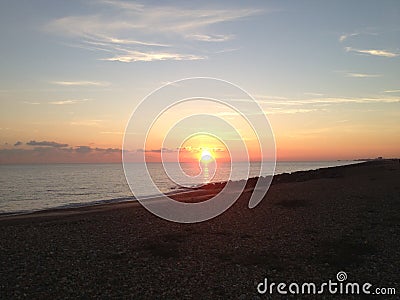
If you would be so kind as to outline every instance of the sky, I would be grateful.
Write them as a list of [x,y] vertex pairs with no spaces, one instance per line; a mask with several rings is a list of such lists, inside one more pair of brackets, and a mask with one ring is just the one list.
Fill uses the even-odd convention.
[[[101,0],[74,1],[42,0],[34,1],[6,0],[0,2],[0,163],[105,162],[120,162],[124,132],[132,113],[145,96],[165,84],[189,77],[212,77],[234,83],[254,97],[268,118],[274,134],[278,160],[329,160],[374,157],[400,157],[400,3],[396,1],[127,1]],[[127,151],[136,154],[161,152],[162,131],[155,133],[154,141],[146,149],[133,143]],[[210,111],[209,104],[198,104],[175,110],[175,119],[185,111]],[[185,149],[196,149],[196,158],[201,147],[198,140],[178,144]],[[206,146],[215,148],[215,155],[221,157],[221,145],[210,140]],[[247,130],[243,137],[250,149],[255,147]],[[241,129],[238,118],[225,112]],[[215,105],[210,109],[224,115]],[[178,149],[171,145],[171,153]]]

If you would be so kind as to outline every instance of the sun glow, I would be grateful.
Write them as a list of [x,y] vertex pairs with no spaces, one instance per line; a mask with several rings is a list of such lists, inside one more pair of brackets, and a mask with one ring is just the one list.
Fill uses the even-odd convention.
[[201,162],[206,164],[213,161],[214,161],[215,158],[214,157],[210,151],[208,150],[204,150],[201,152],[200,161]]
[[178,159],[179,162],[183,162],[200,163],[204,165],[219,162],[224,162],[230,160],[229,152],[226,147],[225,144],[215,137],[205,134],[197,134],[189,137],[182,143],[175,147],[179,148]]

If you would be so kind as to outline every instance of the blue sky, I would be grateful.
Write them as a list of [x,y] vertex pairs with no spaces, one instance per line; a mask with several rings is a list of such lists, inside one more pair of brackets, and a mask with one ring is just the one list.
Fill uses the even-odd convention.
[[[0,136],[4,148],[11,149],[16,141],[55,141],[76,147],[81,146],[121,148],[122,133],[131,112],[143,97],[164,83],[188,77],[203,76],[220,78],[240,85],[255,97],[269,116],[277,136],[278,148],[297,145],[299,136],[313,136],[312,145],[317,145],[322,132],[328,133],[333,143],[350,141],[363,136],[360,151],[353,147],[339,155],[340,158],[349,157],[349,153],[397,155],[399,147],[392,140],[399,140],[400,56],[400,3],[396,1],[221,1],[153,1],[139,2],[133,1],[94,0],[90,1],[2,1],[0,5],[0,100],[1,106]],[[367,137],[374,145],[381,144],[377,149],[368,146]],[[308,150],[298,145],[292,148],[303,152]],[[285,149],[287,158],[297,158]]]

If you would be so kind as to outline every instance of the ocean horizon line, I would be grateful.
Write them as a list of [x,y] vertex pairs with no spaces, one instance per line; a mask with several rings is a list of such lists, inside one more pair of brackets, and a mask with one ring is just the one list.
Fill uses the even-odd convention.
[[[108,164],[112,165],[119,164],[123,165],[123,162],[28,162],[14,163],[16,162],[8,163],[4,163],[0,162],[0,166],[21,165],[83,165]],[[377,158],[370,158],[362,159],[356,158],[358,159],[323,159],[317,160],[319,159],[303,160],[276,160],[276,163],[289,163],[294,162],[298,163],[305,162],[336,162],[334,161],[343,162],[360,161],[360,162],[364,161],[373,160]],[[147,164],[175,163],[196,163],[196,161],[189,161],[175,162],[171,161],[165,162],[160,161],[158,162],[145,162]],[[238,161],[235,163],[257,163],[262,162],[266,163],[270,162],[274,162],[270,160],[264,160],[262,161],[258,160],[256,161]],[[143,162],[124,162],[131,164],[142,164]],[[228,161],[220,161],[220,163],[231,163]],[[395,158],[382,158],[385,159],[397,159]]]

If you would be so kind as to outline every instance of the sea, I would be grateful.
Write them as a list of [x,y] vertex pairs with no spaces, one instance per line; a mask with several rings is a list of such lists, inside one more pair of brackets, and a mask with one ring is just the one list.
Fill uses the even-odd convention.
[[[20,214],[49,209],[59,209],[108,203],[131,201],[136,201],[125,176],[123,164],[113,163],[115,164],[43,164],[21,165],[0,165],[0,214]],[[220,182],[228,180],[239,180],[260,175],[265,176],[272,174],[270,164],[263,175],[260,171],[261,167],[259,163],[252,163],[248,170],[248,163],[236,164],[234,177],[229,177],[231,173],[231,165],[227,163],[222,163],[217,166],[218,172],[212,177],[205,178],[203,183],[214,182]],[[298,171],[312,170],[326,167],[339,166],[357,163],[360,161],[319,161],[289,162],[276,162],[275,174],[290,173]],[[147,168],[158,188],[160,193],[175,193],[187,190],[190,186],[175,182],[163,171],[166,167],[159,163],[148,163]],[[129,167],[130,172],[136,179],[135,184],[140,186],[142,191],[150,198],[156,195],[151,188],[147,190],[148,182],[144,178],[145,167],[141,164],[131,163]],[[187,164],[179,167],[187,174],[198,172],[198,165]],[[167,170],[178,170],[179,166],[171,162]]]

